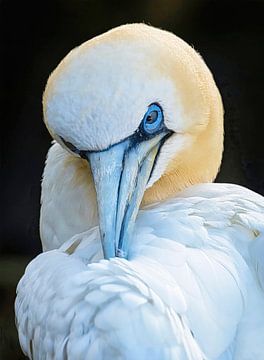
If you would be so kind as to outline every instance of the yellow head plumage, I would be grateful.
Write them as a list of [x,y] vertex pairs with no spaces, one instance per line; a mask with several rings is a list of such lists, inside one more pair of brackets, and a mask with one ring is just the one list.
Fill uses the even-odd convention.
[[[52,135],[60,142],[58,135],[65,137],[72,143],[78,146],[98,149],[106,147],[126,137],[136,129],[150,102],[158,101],[163,108],[166,126],[175,132],[162,147],[156,165],[144,196],[144,204],[167,198],[192,184],[213,181],[218,171],[221,161],[223,146],[223,110],[221,98],[211,73],[199,54],[185,42],[171,33],[142,24],[130,24],[118,27],[83,44],[68,54],[49,78],[43,100],[45,121]],[[76,132],[85,133],[87,125],[87,136],[80,137]],[[112,131],[115,126],[119,131]],[[75,134],[70,134],[74,127]],[[96,140],[90,141],[93,135]]]

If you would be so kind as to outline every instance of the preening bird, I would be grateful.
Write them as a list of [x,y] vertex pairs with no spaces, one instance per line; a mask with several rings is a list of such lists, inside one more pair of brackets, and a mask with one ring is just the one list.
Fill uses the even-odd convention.
[[142,24],[131,24],[118,27],[86,42],[69,53],[50,76],[45,91],[43,100],[45,124],[55,141],[49,150],[42,183],[40,231],[44,252],[29,264],[18,286],[15,307],[20,344],[25,354],[31,359],[57,359],[181,360],[185,359],[250,360],[264,360],[264,198],[245,188],[235,185],[213,183],[221,162],[223,146],[223,109],[220,95],[210,72],[199,54],[181,39],[171,33]]

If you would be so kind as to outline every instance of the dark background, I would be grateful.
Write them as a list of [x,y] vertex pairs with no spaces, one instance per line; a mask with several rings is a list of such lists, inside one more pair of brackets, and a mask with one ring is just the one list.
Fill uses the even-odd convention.
[[72,48],[93,37],[115,26],[131,22],[143,22],[172,31],[194,46],[201,54],[212,71],[223,98],[225,110],[225,149],[223,163],[217,181],[241,184],[264,195],[263,117],[264,107],[263,87],[264,83],[264,1],[146,0],[123,1],[91,0],[69,0],[23,1],[1,0],[0,4],[1,8],[1,59],[3,63],[1,67],[1,125],[2,129],[1,186],[2,221],[0,251],[0,359],[7,360],[25,359],[19,349],[14,325],[13,306],[16,284],[27,262],[41,251],[38,229],[40,188],[40,181],[46,155],[51,139],[42,121],[41,97],[48,76],[58,63]]

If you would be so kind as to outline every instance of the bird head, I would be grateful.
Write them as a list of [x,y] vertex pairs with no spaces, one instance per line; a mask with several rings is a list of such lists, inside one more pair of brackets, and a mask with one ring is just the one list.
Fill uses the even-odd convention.
[[101,238],[105,259],[116,256],[127,257],[135,220],[141,203],[148,204],[167,198],[192,184],[213,181],[220,166],[223,146],[223,112],[221,98],[212,76],[204,62],[197,52],[182,40],[171,33],[142,24],[131,24],[118,27],[88,41],[71,51],[62,61],[50,76],[43,96],[44,120],[53,138],[73,155],[88,160],[96,190]]

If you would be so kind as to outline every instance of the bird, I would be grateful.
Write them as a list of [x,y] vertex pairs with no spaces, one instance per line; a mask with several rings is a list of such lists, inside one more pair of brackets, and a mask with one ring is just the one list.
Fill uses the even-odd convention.
[[196,50],[174,34],[145,24],[138,23],[119,26],[89,40],[71,51],[59,64],[49,77],[43,96],[44,121],[53,139],[46,161],[42,182],[40,229],[43,252],[30,262],[18,285],[15,303],[16,323],[22,351],[31,359],[163,360],[264,360],[264,201],[262,196],[242,186],[214,182],[220,167],[223,150],[223,106],[220,94],[210,70]]

